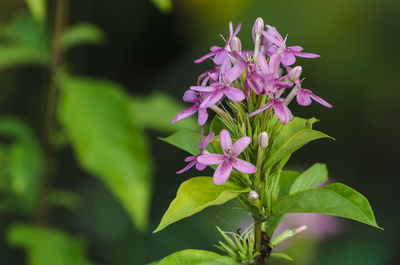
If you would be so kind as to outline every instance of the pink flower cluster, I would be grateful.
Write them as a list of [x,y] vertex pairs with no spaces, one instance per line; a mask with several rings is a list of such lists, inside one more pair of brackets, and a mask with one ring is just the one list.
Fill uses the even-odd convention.
[[[221,104],[225,98],[234,102],[240,102],[253,96],[266,98],[265,103],[252,113],[246,113],[249,118],[271,107],[283,125],[294,119],[288,105],[295,96],[299,105],[306,106],[310,105],[312,100],[330,108],[331,105],[307,89],[302,88],[301,83],[302,66],[291,67],[296,61],[296,57],[311,58],[316,58],[320,55],[303,52],[303,48],[299,46],[286,46],[286,41],[273,26],[268,25],[264,26],[263,20],[259,17],[253,26],[252,33],[254,44],[254,51],[243,51],[240,39],[237,36],[241,28],[240,23],[234,31],[232,22],[229,23],[229,37],[223,47],[213,46],[207,54],[194,62],[199,63],[211,57],[214,64],[213,68],[200,75],[197,85],[186,91],[183,100],[194,104],[190,107],[177,114],[172,123],[180,121],[198,112],[198,125],[203,126],[208,118],[207,109]],[[205,164],[217,163],[221,165],[216,170],[217,178],[214,174],[214,181],[218,184],[223,183],[229,176],[232,167],[244,173],[254,173],[257,169],[236,161],[237,152],[240,148],[239,154],[250,142],[250,138],[245,140],[240,139],[236,141],[242,144],[235,152],[235,146],[231,147],[226,143],[223,147],[225,158],[203,154],[205,147],[200,148],[200,155],[188,158],[189,166],[178,172],[181,173],[196,163]],[[224,137],[225,144],[228,137],[231,142],[228,131],[220,134],[222,146]],[[197,166],[198,169],[203,169],[203,166]],[[290,92],[283,96],[289,88]],[[248,143],[245,147],[242,143]],[[212,139],[207,139],[207,143]]]

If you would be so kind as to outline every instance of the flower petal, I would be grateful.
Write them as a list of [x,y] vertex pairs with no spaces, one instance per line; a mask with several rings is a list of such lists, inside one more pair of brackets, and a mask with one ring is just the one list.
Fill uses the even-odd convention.
[[268,73],[269,67],[264,54],[260,53],[259,53],[257,57],[257,60],[258,64],[263,72],[266,73]]
[[304,49],[300,46],[289,46],[291,47],[286,47],[289,49],[293,51],[300,52]]
[[196,164],[196,161],[194,160],[187,165],[187,166],[180,170],[181,171],[179,171],[175,173],[180,174],[188,170]]
[[206,54],[205,55],[198,59],[193,62],[197,63],[200,63],[209,58],[215,55],[215,52],[211,52]]
[[312,101],[310,97],[310,95],[306,89],[301,88],[301,89],[298,90],[296,98],[299,105],[305,106],[309,106],[310,105]]
[[222,49],[217,51],[216,52],[216,56],[215,54],[214,61],[215,65],[221,65],[226,57],[227,57],[228,53],[226,49]]
[[188,117],[196,113],[198,109],[198,106],[196,105],[194,105],[190,107],[177,114],[175,118],[173,119],[172,123],[175,123]]
[[189,156],[184,159],[185,162],[189,162],[195,160],[196,158],[196,156]]
[[272,106],[273,102],[271,99],[269,102],[262,107],[252,113],[247,115],[249,117],[251,117],[265,110],[271,106]]
[[222,129],[220,133],[220,141],[221,147],[225,155],[229,155],[231,153],[232,149],[232,144],[231,137],[229,133],[226,129]]
[[225,87],[223,91],[224,94],[231,100],[237,102],[239,102],[245,99],[245,95],[244,95],[243,91],[237,88],[231,87]]
[[190,89],[193,90],[203,92],[211,92],[215,91],[216,88],[213,86],[191,86]]
[[221,89],[216,89],[211,95],[204,99],[200,106],[202,108],[207,108],[215,104],[216,103],[223,97],[224,93]]
[[232,161],[232,166],[237,170],[244,173],[248,174],[252,174],[256,172],[257,170],[257,168],[252,164],[248,162],[241,159],[235,158],[234,158],[230,161]]
[[184,95],[183,98],[184,101],[186,102],[195,103],[199,102],[199,98],[197,94],[195,94],[197,93],[191,90],[187,90]]
[[231,173],[232,169],[232,167],[231,163],[227,162],[224,161],[221,165],[219,165],[214,173],[214,177],[213,178],[214,182],[216,185],[220,185],[224,183],[229,177]]
[[200,150],[201,152],[205,150],[205,149],[208,145],[215,135],[214,131],[213,133],[212,131],[210,134],[206,136],[206,137],[200,145]]
[[206,122],[208,118],[208,114],[206,108],[199,107],[198,110],[198,124],[199,126],[203,126]]
[[228,84],[230,84],[239,77],[242,73],[245,67],[246,66],[242,63],[240,62],[236,64],[225,74],[225,79]]
[[279,72],[280,66],[281,56],[277,53],[275,54],[274,54],[270,57],[269,68],[269,73],[274,74],[274,76]]
[[321,98],[317,96],[310,91],[311,94],[310,95],[311,98],[313,99],[317,102],[326,107],[331,108],[332,108],[332,105],[327,102]]
[[290,111],[286,105],[280,100],[275,100],[274,104],[273,105],[274,110],[277,116],[281,121],[283,124],[287,124],[293,117]]
[[317,54],[310,53],[296,52],[297,51],[293,52],[293,54],[299,57],[306,58],[318,58],[321,56]]
[[284,66],[289,66],[295,63],[296,61],[296,59],[293,53],[290,51],[285,50],[282,55],[281,61]]
[[196,165],[196,169],[199,171],[205,170],[204,169],[208,166],[206,165],[201,163],[197,163]]
[[218,164],[222,163],[225,159],[226,157],[225,155],[217,154],[202,154],[204,155],[200,155],[197,157],[197,161],[203,164],[207,165]]
[[247,136],[246,136],[239,138],[233,145],[232,152],[232,156],[236,157],[237,156],[250,144],[251,140],[251,138]]

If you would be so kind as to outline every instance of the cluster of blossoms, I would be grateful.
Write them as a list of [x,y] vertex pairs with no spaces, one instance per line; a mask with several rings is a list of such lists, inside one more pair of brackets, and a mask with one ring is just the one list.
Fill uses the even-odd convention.
[[[241,40],[237,37],[240,30],[241,24],[234,31],[232,22],[229,23],[229,37],[223,47],[213,46],[207,54],[194,62],[199,64],[209,58],[215,63],[213,68],[201,74],[196,85],[185,92],[183,100],[194,105],[179,113],[172,122],[176,122],[198,113],[198,125],[203,126],[209,117],[206,109],[210,108],[227,121],[232,117],[223,105],[226,104],[244,114],[247,121],[242,117],[236,117],[237,124],[241,126],[250,123],[249,119],[260,123],[249,127],[256,127],[262,130],[258,137],[260,146],[262,141],[268,142],[268,127],[262,118],[257,118],[262,112],[268,121],[274,112],[283,125],[292,120],[293,116],[288,106],[295,96],[299,105],[306,106],[310,105],[313,100],[329,108],[332,106],[309,90],[302,87],[301,80],[302,66],[292,66],[296,61],[296,57],[311,58],[316,58],[320,55],[303,52],[303,48],[299,46],[286,46],[286,41],[273,26],[265,25],[262,19],[258,17],[251,32],[255,48],[251,51],[242,50]],[[219,139],[223,154],[209,154],[205,149],[215,135],[211,132],[203,141],[203,127],[202,129],[198,155],[189,157],[184,160],[190,163],[178,173],[184,172],[195,165],[198,170],[203,170],[207,165],[218,164],[214,174],[214,182],[218,185],[224,183],[229,177],[233,168],[245,174],[254,174],[258,168],[251,163],[237,158],[252,142],[252,135],[242,134],[233,145],[230,133],[225,129],[220,132]]]

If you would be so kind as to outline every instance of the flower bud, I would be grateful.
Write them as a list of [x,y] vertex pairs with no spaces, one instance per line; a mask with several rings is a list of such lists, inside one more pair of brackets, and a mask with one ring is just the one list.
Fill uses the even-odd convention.
[[302,73],[302,68],[301,66],[297,66],[290,70],[290,71],[288,75],[288,79],[292,82],[293,82],[298,79],[299,79]]
[[253,190],[249,192],[248,196],[248,200],[251,202],[255,202],[259,197],[259,194],[255,191]]
[[298,227],[292,230],[293,231],[293,235],[295,235],[304,231],[307,229],[307,226],[305,225]]
[[262,32],[264,29],[264,23],[263,19],[259,17],[260,18],[257,18],[253,27],[253,31],[255,35],[257,35],[261,36]]
[[236,51],[240,53],[242,49],[241,42],[239,38],[237,37],[233,37],[230,44],[230,47],[232,51]]
[[264,131],[260,133],[258,137],[258,143],[260,148],[263,149],[267,147],[269,142],[269,138],[267,132]]

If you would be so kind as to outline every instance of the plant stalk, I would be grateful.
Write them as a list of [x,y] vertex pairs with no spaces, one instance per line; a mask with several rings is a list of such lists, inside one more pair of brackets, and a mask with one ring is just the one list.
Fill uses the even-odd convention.
[[49,26],[52,33],[51,44],[51,57],[49,73],[49,81],[44,118],[42,141],[42,146],[44,153],[44,158],[43,173],[39,189],[37,205],[36,219],[39,224],[44,224],[47,222],[49,209],[48,200],[48,194],[50,190],[50,185],[51,177],[53,173],[54,163],[55,147],[53,143],[53,137],[55,128],[58,94],[58,88],[56,79],[57,75],[62,69],[64,62],[64,51],[61,40],[66,24],[68,13],[68,0],[56,0],[51,3],[53,4],[50,9],[49,18],[50,24]]

